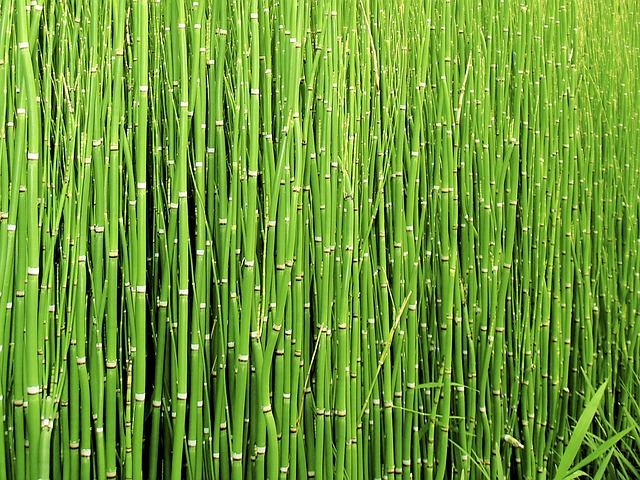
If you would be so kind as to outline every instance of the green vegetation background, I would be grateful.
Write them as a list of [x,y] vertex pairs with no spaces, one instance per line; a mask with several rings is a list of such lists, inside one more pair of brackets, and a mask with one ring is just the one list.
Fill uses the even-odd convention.
[[639,213],[640,18],[635,1],[264,0],[194,1],[2,0],[0,6],[0,470],[9,478],[379,479],[384,478],[640,478],[640,434]]

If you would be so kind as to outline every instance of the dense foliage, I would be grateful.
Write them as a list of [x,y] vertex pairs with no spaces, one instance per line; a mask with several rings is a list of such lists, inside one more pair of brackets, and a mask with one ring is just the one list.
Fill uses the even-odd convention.
[[9,478],[377,479],[386,478],[568,478],[582,471],[594,478],[640,478],[640,377],[640,228],[640,15],[633,0],[454,1],[446,0],[233,0],[184,2],[180,0],[3,0],[0,5],[0,470]]

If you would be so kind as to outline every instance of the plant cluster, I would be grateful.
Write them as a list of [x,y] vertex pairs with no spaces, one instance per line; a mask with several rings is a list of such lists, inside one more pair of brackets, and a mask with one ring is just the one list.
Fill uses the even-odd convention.
[[241,479],[524,478],[639,478],[640,358],[640,121],[640,15],[633,0],[600,1],[300,0],[155,0],[0,1],[0,471],[14,479],[141,478]]

